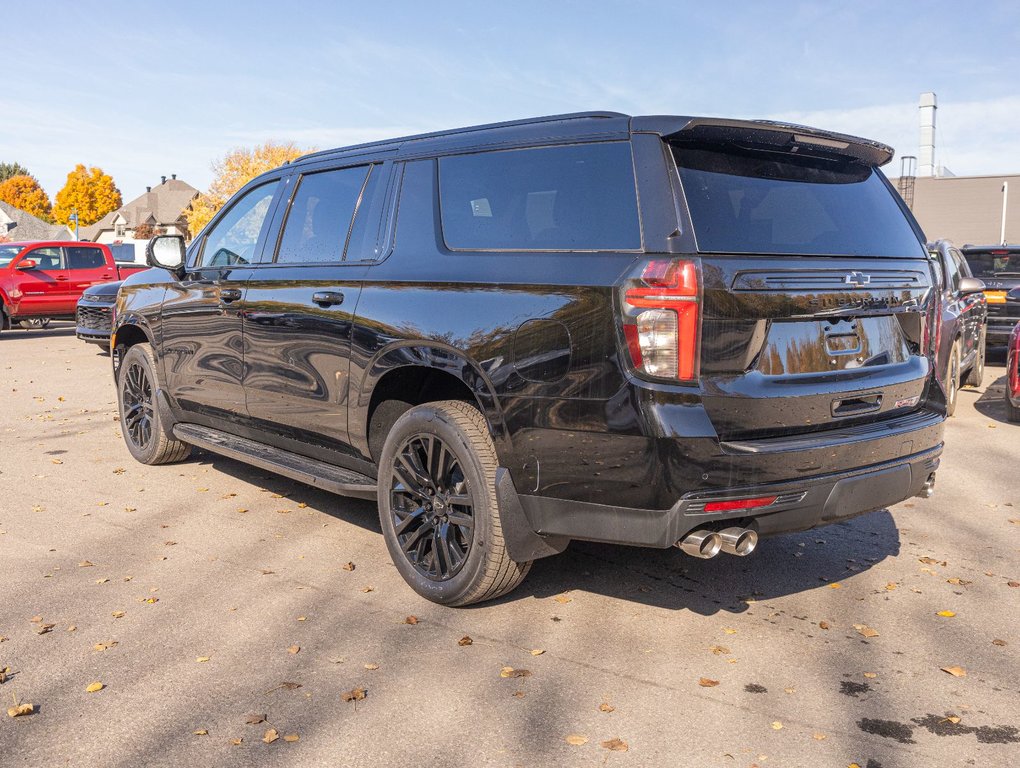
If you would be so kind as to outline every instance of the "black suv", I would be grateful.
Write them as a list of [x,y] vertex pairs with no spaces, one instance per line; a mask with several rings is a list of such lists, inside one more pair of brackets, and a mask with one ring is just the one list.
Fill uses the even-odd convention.
[[987,345],[999,346],[1008,344],[1013,327],[1020,321],[1020,296],[1013,290],[1020,287],[1020,245],[981,246],[965,245],[961,249],[973,275],[985,283],[988,311]]
[[312,154],[255,179],[236,194],[186,250],[180,237],[154,237],[147,252],[154,269],[128,278],[118,295],[113,345],[123,435],[133,456],[149,464],[181,460],[196,445],[341,494],[378,499],[382,531],[396,567],[416,592],[441,604],[464,605],[504,594],[521,582],[534,559],[562,551],[572,538],[683,550],[698,557],[750,553],[759,536],[808,529],[930,493],[942,448],[946,400],[932,367],[939,314],[923,233],[879,170],[893,150],[869,140],[778,123],[599,112],[557,116],[435,133]]

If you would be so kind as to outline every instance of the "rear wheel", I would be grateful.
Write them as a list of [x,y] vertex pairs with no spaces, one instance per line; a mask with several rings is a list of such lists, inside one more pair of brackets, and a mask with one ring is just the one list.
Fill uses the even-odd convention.
[[985,333],[983,329],[978,340],[977,351],[974,363],[968,372],[964,381],[965,385],[971,387],[980,387],[983,381],[985,362]]
[[1006,399],[1006,409],[1008,421],[1012,423],[1020,423],[1020,407],[1013,405],[1009,397],[1008,390],[1005,395]]
[[956,408],[960,383],[960,350],[958,342],[954,342],[950,355],[948,366],[946,382],[947,416],[953,416],[955,412]]
[[413,407],[397,419],[386,438],[379,465],[378,495],[381,526],[393,563],[412,589],[431,601],[450,606],[462,606],[498,597],[514,589],[529,572],[531,561],[520,563],[511,559],[505,548],[495,490],[496,452],[483,415],[471,405],[460,401],[442,401]]
[[141,463],[153,465],[170,463],[182,460],[190,454],[191,446],[168,435],[156,401],[155,357],[149,344],[136,344],[127,351],[121,363],[118,375],[118,395],[121,431],[126,445],[133,457]]

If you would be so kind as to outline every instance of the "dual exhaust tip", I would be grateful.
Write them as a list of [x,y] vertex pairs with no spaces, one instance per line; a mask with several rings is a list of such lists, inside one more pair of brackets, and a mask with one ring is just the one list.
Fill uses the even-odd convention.
[[719,531],[697,530],[688,534],[675,545],[691,556],[703,559],[712,558],[721,552],[737,556],[746,556],[751,554],[757,546],[758,536],[754,530],[745,528],[731,527]]

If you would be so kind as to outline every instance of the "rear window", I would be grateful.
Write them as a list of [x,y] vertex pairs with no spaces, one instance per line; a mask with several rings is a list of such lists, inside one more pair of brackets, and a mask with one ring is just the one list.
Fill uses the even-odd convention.
[[996,255],[992,252],[971,252],[965,254],[965,258],[974,276],[978,278],[993,277],[1020,277],[1020,253],[1008,253]]
[[486,152],[440,158],[440,187],[443,233],[447,246],[453,249],[534,251],[563,250],[604,251],[640,249],[641,241],[634,176],[629,142],[615,142]]
[[925,256],[924,248],[877,170],[847,158],[810,156],[729,147],[724,151],[706,145],[674,145],[674,152],[700,252],[736,253],[899,256]]

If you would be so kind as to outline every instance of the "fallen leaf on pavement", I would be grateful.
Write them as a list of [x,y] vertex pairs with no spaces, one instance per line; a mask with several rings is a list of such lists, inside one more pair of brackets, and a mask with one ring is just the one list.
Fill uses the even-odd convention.
[[827,586],[831,589],[841,589],[842,587],[841,583],[837,582],[833,582],[835,583],[831,583]]
[[233,738],[231,739],[230,740],[230,744],[234,746],[239,746],[243,743],[243,738]]
[[776,730],[780,730],[784,727],[781,721],[773,721],[771,724],[772,729]]
[[86,693],[93,693],[97,692],[101,690],[105,687],[103,683],[97,681],[90,684],[86,687]]
[[405,618],[404,623],[410,625],[415,625],[419,623],[418,617],[412,615]]
[[378,670],[380,667],[380,665],[376,663],[367,663],[363,665],[365,669],[371,671]]
[[94,565],[95,564],[87,560],[85,560],[79,563],[78,562],[78,567],[84,568],[85,567],[93,567]]
[[812,738],[819,741],[827,739],[827,735],[819,732],[815,732],[814,734],[813,732]]
[[863,675],[866,678],[872,679],[877,677],[877,673],[871,672],[864,672]]
[[115,618],[121,618],[125,616],[125,611],[114,611],[111,615]]
[[953,617],[957,614],[954,611],[948,610],[937,611],[937,615],[944,617]]
[[344,702],[354,702],[355,710],[357,710],[357,702],[365,699],[367,695],[367,689],[360,686],[349,691],[343,692],[340,699]]
[[954,714],[949,714],[940,722],[948,722],[953,724],[957,724],[961,721],[960,717]]
[[262,723],[266,721],[266,715],[259,713],[252,713],[247,716],[246,720],[246,724],[258,724]]
[[356,567],[353,562],[348,562],[341,566],[342,570],[349,571],[354,571]]
[[373,591],[374,591],[374,587],[366,585],[367,586],[362,587],[361,591],[364,593],[369,593]]
[[956,577],[953,577],[953,578],[946,579],[948,583],[956,585],[961,585],[965,586],[970,584],[973,582]]
[[565,737],[565,741],[569,744],[576,746],[580,746],[586,744],[588,741],[588,737],[584,735],[578,734],[571,734]]
[[95,644],[92,648],[96,651],[104,651],[114,647],[118,645],[118,641],[110,641],[112,642],[99,643]]
[[993,639],[991,644],[1002,647],[1007,645],[1007,642],[1003,640],[999,639]]
[[867,638],[871,638],[879,636],[878,632],[869,626],[862,624],[854,624],[853,627],[861,635]]
[[194,735],[203,736],[208,735],[208,730],[204,729],[198,729],[194,731],[193,732]]
[[966,670],[959,666],[954,665],[949,667],[942,667],[941,670],[950,674],[956,677],[964,677],[967,675]]
[[823,630],[828,630],[830,627],[829,623],[825,621],[820,621],[818,624],[819,628]]
[[728,648],[724,646],[716,645],[712,645],[709,649],[712,653],[716,655],[725,654],[729,654],[730,652]]
[[298,616],[296,620],[300,622],[304,622],[308,619],[304,616]]
[[285,742],[293,743],[299,740],[299,734],[286,734],[283,738]]
[[938,565],[946,568],[947,562],[945,561],[939,561],[928,556],[919,558],[919,562],[932,565]]
[[500,672],[500,678],[526,678],[531,676],[532,674],[528,669],[518,669],[508,666],[504,666]]
[[599,711],[606,713],[609,713],[615,711],[615,707],[611,706],[608,702],[603,702],[599,707]]
[[295,654],[299,653],[301,649],[299,645],[293,645],[289,647],[288,646],[287,651],[291,654]]
[[532,656],[539,656],[545,653],[545,649],[534,649],[530,652]]
[[737,629],[727,628],[723,628],[724,633],[732,635],[737,633]]
[[279,737],[277,730],[272,728],[265,731],[262,741],[268,744],[276,741]]
[[699,679],[699,686],[704,687],[714,687],[719,685],[719,681],[703,677]]
[[209,661],[211,657],[205,656],[198,656],[200,657],[196,657],[195,661],[198,663],[204,663]]
[[473,644],[473,639],[469,636],[465,636],[458,640],[458,645],[463,646],[468,646]]
[[559,603],[564,604],[571,602],[572,598],[564,594],[554,596],[554,600]]
[[600,746],[608,750],[613,751],[625,752],[628,751],[629,747],[627,743],[619,738],[615,738],[600,742]]
[[34,712],[34,705],[30,703],[25,703],[21,704],[15,704],[14,706],[7,709],[7,713],[9,717],[14,718],[21,716],[29,715]]

